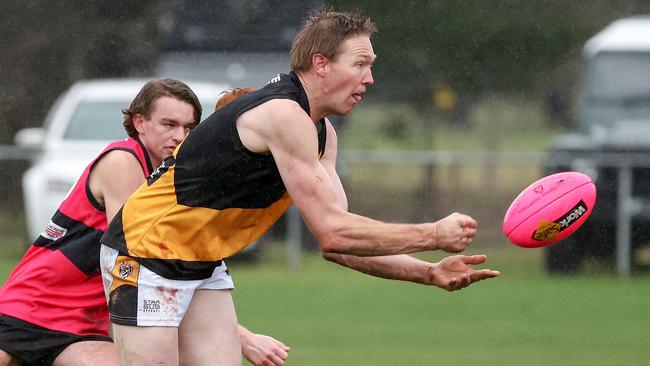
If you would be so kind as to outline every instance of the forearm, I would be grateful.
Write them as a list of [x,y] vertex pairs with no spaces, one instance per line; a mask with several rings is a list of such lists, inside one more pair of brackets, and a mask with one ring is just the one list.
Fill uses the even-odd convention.
[[423,284],[433,284],[433,271],[435,264],[420,260],[408,255],[397,255],[373,257],[363,257],[348,255],[328,253],[324,253],[323,257],[328,260],[344,266],[372,276],[389,279],[413,282]]
[[335,220],[340,224],[330,226],[325,235],[318,237],[323,253],[346,254],[357,256],[384,256],[417,252],[437,249],[437,227],[435,223],[415,224],[394,224],[381,222],[354,214],[346,213],[346,217]]

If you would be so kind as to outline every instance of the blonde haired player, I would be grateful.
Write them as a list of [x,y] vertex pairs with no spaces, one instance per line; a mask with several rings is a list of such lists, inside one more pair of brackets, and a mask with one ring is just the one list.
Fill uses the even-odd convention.
[[[265,87],[238,98],[202,122],[179,147],[162,170],[136,191],[116,215],[102,239],[101,266],[110,303],[109,308],[122,365],[240,365],[237,322],[230,290],[216,286],[222,277],[222,260],[240,251],[262,235],[293,202],[301,213],[326,259],[374,276],[437,286],[450,291],[458,290],[478,281],[498,276],[498,271],[471,268],[486,261],[485,255],[446,257],[436,264],[419,260],[406,253],[436,250],[457,253],[467,248],[477,231],[477,221],[466,215],[455,213],[437,221],[419,224],[394,224],[382,222],[348,212],[346,196],[336,171],[337,137],[327,115],[346,115],[362,100],[368,87],[374,83],[371,68],[376,58],[369,38],[376,27],[368,18],[357,13],[320,11],[310,17],[294,39],[291,54],[291,73],[276,75]],[[128,293],[136,293],[143,302],[169,300],[169,306],[155,314],[141,311],[142,304],[122,301]],[[207,347],[217,343],[222,347]]]

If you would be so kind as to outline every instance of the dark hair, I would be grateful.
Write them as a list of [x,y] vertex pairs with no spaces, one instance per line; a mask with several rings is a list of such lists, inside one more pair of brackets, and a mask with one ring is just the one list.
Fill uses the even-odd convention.
[[235,88],[231,90],[223,92],[220,97],[216,102],[215,111],[219,110],[229,103],[241,96],[249,93],[255,91],[255,89],[248,87],[241,88]]
[[319,53],[329,58],[334,58],[341,44],[347,39],[352,36],[363,34],[369,36],[376,31],[376,26],[368,17],[355,10],[349,13],[338,12],[328,9],[324,9],[312,13],[304,23],[293,41],[291,51],[291,69],[294,71],[306,71],[312,66],[312,55]]
[[153,103],[159,98],[163,96],[168,96],[188,103],[193,106],[195,123],[201,120],[202,108],[197,97],[191,89],[184,83],[178,80],[169,79],[155,79],[148,82],[144,85],[138,94],[133,100],[129,108],[121,110],[124,116],[123,125],[128,135],[132,138],[137,139],[138,133],[133,124],[133,115],[140,114],[149,119]]

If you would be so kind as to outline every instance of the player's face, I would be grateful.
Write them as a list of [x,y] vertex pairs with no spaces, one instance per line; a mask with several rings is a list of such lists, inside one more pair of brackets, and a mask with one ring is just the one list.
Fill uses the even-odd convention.
[[341,44],[336,56],[330,62],[330,72],[328,73],[324,92],[330,96],[331,105],[329,107],[331,113],[341,115],[345,115],[351,111],[362,99],[368,87],[374,83],[371,68],[376,58],[368,35],[358,35],[347,39]]
[[134,118],[134,124],[139,133],[140,139],[148,151],[154,167],[160,165],[163,159],[172,154],[175,149],[186,136],[190,130],[198,124],[194,119],[194,109],[191,104],[169,96],[162,96],[153,103],[151,112],[149,118],[137,114],[138,118]]

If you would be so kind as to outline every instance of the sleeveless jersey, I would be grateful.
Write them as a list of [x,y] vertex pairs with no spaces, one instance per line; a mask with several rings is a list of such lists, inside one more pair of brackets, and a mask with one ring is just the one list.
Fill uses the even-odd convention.
[[107,226],[106,210],[95,199],[90,191],[88,177],[96,162],[107,153],[114,150],[124,150],[134,155],[141,164],[145,178],[152,170],[151,163],[144,147],[138,140],[128,139],[111,143],[88,165],[39,237],[28,250],[0,290],[0,313],[52,330],[71,333],[83,336],[92,335],[108,336],[108,312],[99,267],[100,238]]
[[[239,115],[272,99],[287,99],[296,101],[305,112],[309,114],[308,98],[296,74],[279,74],[264,87],[254,92],[241,96],[210,116],[196,127],[176,150],[175,155],[166,159],[161,167],[133,194],[111,222],[101,242],[134,259],[149,269],[166,278],[180,280],[195,280],[208,278],[221,260],[238,252],[252,243],[271,227],[290,205],[291,201],[271,153],[254,153],[243,146],[236,128],[236,121]],[[325,120],[319,120],[313,127],[317,130],[320,157],[324,152],[326,136]]]

